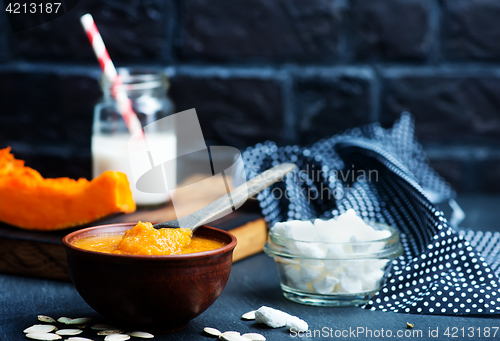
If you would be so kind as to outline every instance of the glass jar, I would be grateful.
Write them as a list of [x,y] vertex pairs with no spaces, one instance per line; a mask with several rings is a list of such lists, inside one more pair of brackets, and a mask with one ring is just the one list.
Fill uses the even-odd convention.
[[[92,170],[94,178],[108,170],[121,171],[127,175],[136,205],[156,205],[170,201],[170,193],[146,193],[138,190],[135,183],[138,179],[133,179],[129,156],[128,143],[131,136],[124,120],[118,110],[117,103],[112,94],[112,84],[106,77],[102,77],[100,85],[103,93],[102,99],[95,105],[92,140]],[[164,73],[147,70],[120,68],[118,73],[122,82],[121,88],[131,101],[132,107],[143,127],[155,122],[174,113],[174,108],[171,100],[167,97],[168,81]],[[171,125],[160,124],[155,126],[154,131],[148,130],[147,140],[155,139],[155,143],[161,142],[165,149],[165,153],[175,158],[176,154],[176,140],[175,127]],[[170,168],[165,174],[168,184],[176,184],[176,170],[175,163],[170,163]]]
[[[345,242],[341,243],[306,241],[288,238],[274,234],[271,229],[264,251],[275,260],[283,294],[287,299],[299,303],[318,306],[349,306],[367,303],[370,299],[383,285],[392,264],[392,260],[400,256],[403,250],[398,231],[388,225],[375,223],[369,223],[377,231],[390,231],[390,236],[382,239],[362,242]],[[315,257],[311,255],[320,255]]]

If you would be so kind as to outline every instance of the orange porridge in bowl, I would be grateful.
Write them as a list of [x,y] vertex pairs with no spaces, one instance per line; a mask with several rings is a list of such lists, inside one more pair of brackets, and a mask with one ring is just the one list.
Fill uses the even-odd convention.
[[213,250],[227,245],[220,241],[203,237],[193,236],[191,230],[184,228],[169,228],[155,229],[150,222],[139,222],[136,226],[124,233],[99,235],[80,239],[73,242],[74,246],[87,250],[107,253],[137,255],[169,255],[193,253]]

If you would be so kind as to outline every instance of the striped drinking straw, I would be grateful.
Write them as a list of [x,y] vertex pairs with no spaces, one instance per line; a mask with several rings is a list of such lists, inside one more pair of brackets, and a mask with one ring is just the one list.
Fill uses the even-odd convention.
[[140,131],[144,137],[141,124],[135,112],[133,111],[132,104],[123,87],[120,78],[108,53],[101,36],[96,26],[92,16],[89,14],[85,14],[80,19],[97,58],[103,71],[104,76],[108,78],[112,85],[112,94],[117,103],[119,113],[121,114],[125,122],[130,133],[133,134]]

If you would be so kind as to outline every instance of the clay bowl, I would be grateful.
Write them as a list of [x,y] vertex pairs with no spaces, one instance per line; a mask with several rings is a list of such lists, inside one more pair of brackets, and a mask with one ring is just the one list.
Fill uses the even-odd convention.
[[95,252],[77,248],[71,244],[78,239],[97,235],[123,232],[133,227],[135,223],[105,225],[82,229],[69,234],[62,239],[66,251],[70,275],[77,290],[83,299],[94,309],[108,320],[116,324],[129,327],[134,326],[149,330],[166,331],[174,331],[186,327],[189,321],[202,313],[218,298],[225,286],[230,274],[233,250],[236,245],[236,238],[228,232],[206,226],[197,229],[195,235],[214,238],[226,243],[224,247],[214,250],[190,254],[163,256],[124,255]]

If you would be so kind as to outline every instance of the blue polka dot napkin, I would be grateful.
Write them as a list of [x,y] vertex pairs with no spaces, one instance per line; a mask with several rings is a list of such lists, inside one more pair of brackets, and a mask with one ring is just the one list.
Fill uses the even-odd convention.
[[500,260],[500,234],[487,232],[459,231],[452,229],[442,213],[429,200],[431,194],[444,199],[454,198],[455,194],[448,184],[430,167],[420,144],[415,141],[413,121],[409,114],[403,114],[391,129],[385,129],[376,124],[350,130],[320,141],[309,147],[290,146],[279,147],[271,141],[249,148],[243,153],[248,177],[252,177],[275,165],[285,162],[294,162],[298,167],[295,173],[287,175],[286,179],[261,192],[258,196],[263,213],[270,227],[276,222],[296,219],[331,218],[339,215],[352,208],[365,220],[388,224],[399,229],[405,253],[393,262],[390,275],[384,287],[363,307],[367,309],[406,313],[451,315],[484,314],[500,314],[500,298],[499,281],[496,273]]

